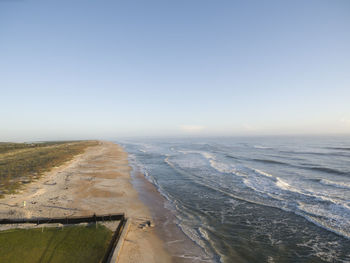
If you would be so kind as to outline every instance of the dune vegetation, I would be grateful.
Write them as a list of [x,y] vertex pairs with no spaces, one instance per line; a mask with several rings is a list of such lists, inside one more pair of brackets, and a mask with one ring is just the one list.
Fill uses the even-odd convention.
[[55,167],[59,166],[70,160],[76,155],[82,153],[87,147],[97,145],[98,141],[68,141],[66,142],[53,142],[31,143],[0,143],[0,197],[6,194],[13,193],[24,185],[40,177],[43,173],[48,171]]

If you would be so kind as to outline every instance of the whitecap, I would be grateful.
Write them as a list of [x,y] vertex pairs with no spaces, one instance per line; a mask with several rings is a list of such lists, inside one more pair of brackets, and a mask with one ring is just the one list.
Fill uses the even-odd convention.
[[337,182],[325,179],[321,179],[320,182],[321,184],[329,186],[338,187],[336,188],[350,189],[350,183],[342,182]]

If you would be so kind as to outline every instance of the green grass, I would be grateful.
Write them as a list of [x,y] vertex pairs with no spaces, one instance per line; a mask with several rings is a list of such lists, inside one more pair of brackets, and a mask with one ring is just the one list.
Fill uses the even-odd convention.
[[0,143],[0,197],[6,194],[13,193],[23,185],[40,177],[43,173],[72,159],[76,155],[81,153],[89,146],[97,145],[98,141],[75,141],[71,142],[55,142],[33,143]]
[[0,233],[0,262],[13,263],[37,263],[41,262],[60,263],[66,263],[70,262],[79,263],[97,263],[101,261],[107,249],[112,236],[113,232],[104,226],[92,224],[88,226],[67,226],[62,228],[52,227],[48,227],[44,228],[42,233],[42,228],[28,229],[17,229],[2,231]]

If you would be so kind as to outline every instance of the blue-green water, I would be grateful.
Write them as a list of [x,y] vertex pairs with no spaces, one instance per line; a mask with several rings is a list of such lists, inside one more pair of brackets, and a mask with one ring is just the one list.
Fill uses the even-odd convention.
[[129,154],[130,161],[134,168],[141,171],[167,199],[167,206],[176,215],[176,222],[185,234],[203,248],[204,252],[192,262],[207,260],[215,262],[350,262],[350,137],[295,137],[259,138],[164,139],[126,140],[119,142]]

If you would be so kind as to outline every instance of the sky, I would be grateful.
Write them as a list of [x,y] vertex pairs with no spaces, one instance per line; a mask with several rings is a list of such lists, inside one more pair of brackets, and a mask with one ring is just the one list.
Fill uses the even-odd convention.
[[240,1],[210,0],[108,1],[72,0],[49,1],[31,0],[0,0],[0,141],[52,140],[65,139],[103,139],[139,136],[222,136],[308,134],[350,134],[350,1],[346,0],[285,0],[244,0]]

